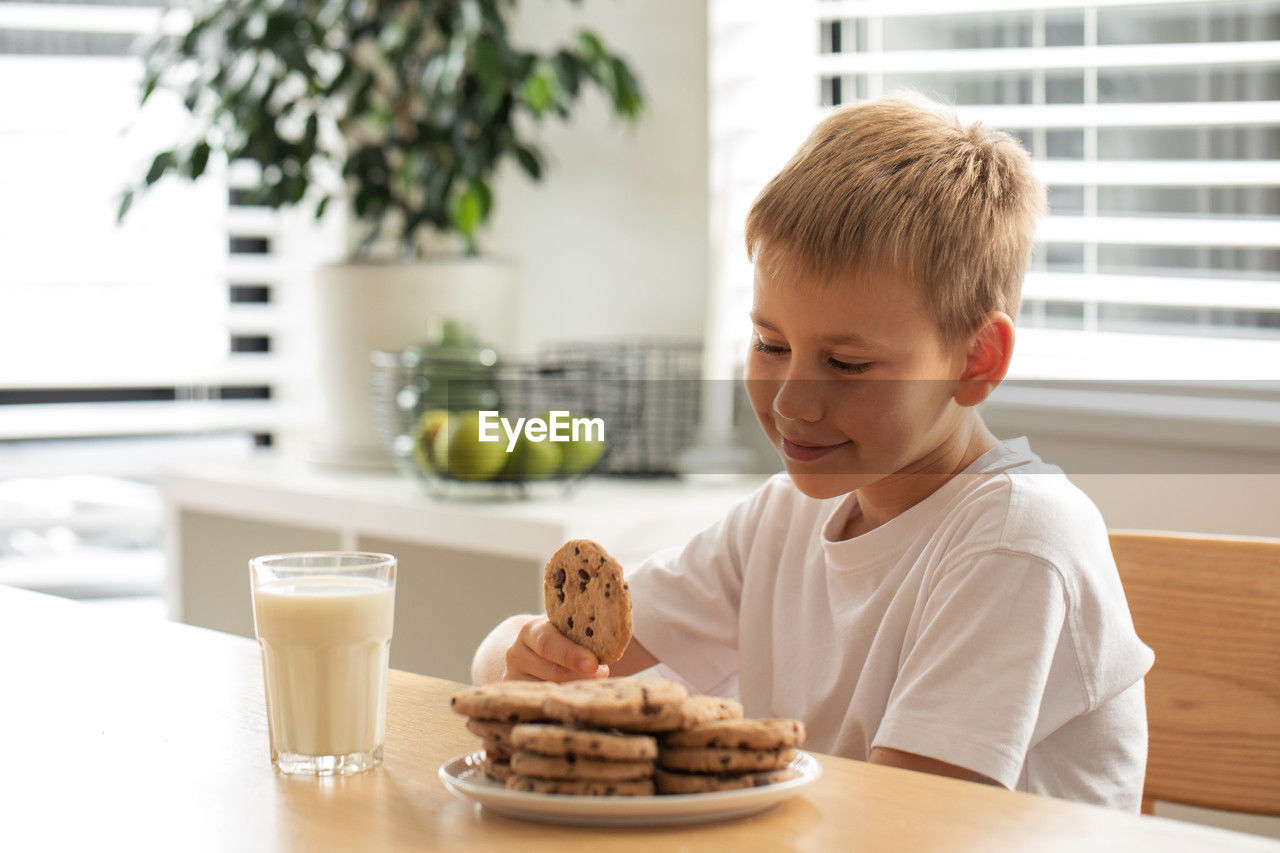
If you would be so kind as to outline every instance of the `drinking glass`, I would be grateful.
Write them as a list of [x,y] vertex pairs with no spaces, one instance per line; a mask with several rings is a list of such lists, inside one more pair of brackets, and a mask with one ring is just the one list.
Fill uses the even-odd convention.
[[388,554],[349,552],[309,552],[258,556],[249,562],[255,631],[262,653],[271,753],[273,764],[285,774],[345,775],[373,768],[381,763],[385,733],[386,678],[393,623],[396,558]]

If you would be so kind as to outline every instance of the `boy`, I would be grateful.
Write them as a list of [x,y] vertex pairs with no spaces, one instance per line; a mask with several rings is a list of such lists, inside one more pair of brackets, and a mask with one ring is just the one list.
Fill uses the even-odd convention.
[[746,383],[756,416],[787,467],[686,546],[658,553],[630,573],[636,638],[611,673],[538,616],[511,617],[485,638],[472,665],[475,681],[624,676],[661,663],[699,691],[740,696],[748,715],[801,718],[817,751],[1137,811],[1147,755],[1143,678],[1154,657],[1134,631],[1100,515],[1086,496],[1031,452],[1024,438],[1001,443],[985,428],[976,408],[1005,376],[1013,351],[1013,322],[1043,192],[1020,145],[1004,133],[962,127],[951,113],[923,99],[888,99],[847,107],[827,117],[757,199],[747,219],[747,244],[756,272]]

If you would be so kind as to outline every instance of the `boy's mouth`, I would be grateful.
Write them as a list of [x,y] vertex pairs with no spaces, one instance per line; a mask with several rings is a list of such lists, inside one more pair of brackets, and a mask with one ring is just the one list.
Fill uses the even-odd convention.
[[811,461],[822,457],[850,443],[848,440],[836,444],[824,445],[796,442],[782,436],[781,439],[783,451],[787,457],[799,461]]

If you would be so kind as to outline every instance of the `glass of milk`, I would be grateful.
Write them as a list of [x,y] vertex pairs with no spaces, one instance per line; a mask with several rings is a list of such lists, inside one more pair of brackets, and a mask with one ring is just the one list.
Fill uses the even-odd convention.
[[376,767],[382,760],[385,727],[386,679],[393,620],[396,558],[388,554],[345,552],[312,552],[259,556],[249,561],[255,630],[262,652],[272,763],[285,774],[346,775]]

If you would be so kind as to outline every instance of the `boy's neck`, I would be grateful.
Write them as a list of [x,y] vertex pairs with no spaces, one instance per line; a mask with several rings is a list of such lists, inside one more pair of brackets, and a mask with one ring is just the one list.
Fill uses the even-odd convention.
[[912,470],[897,473],[856,491],[859,511],[852,513],[845,524],[841,539],[848,539],[869,532],[908,510],[926,498],[966,468],[982,455],[998,445],[999,441],[975,413],[941,446],[913,466]]

